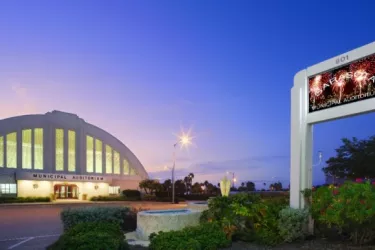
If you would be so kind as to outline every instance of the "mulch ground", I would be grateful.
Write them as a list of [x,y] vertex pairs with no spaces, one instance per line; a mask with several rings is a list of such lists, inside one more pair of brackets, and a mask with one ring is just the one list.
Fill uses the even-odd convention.
[[283,250],[297,250],[301,249],[308,250],[360,250],[358,249],[365,250],[375,250],[375,245],[371,246],[352,246],[347,243],[339,242],[331,242],[323,240],[309,240],[311,241],[298,242],[289,244],[285,244],[278,246],[274,247],[270,247],[258,246],[251,243],[241,242],[233,242],[232,246],[222,250],[264,250],[268,249]]
[[[298,242],[289,244],[286,244],[274,247],[270,247],[258,246],[254,244],[245,242],[233,242],[231,247],[226,248],[221,250],[266,250],[270,249],[279,250],[297,250],[301,249],[308,250],[375,250],[375,245],[371,246],[352,246],[347,243],[339,242],[331,242],[319,239],[320,240],[311,240],[302,242]],[[147,250],[148,248],[143,247],[139,246],[131,246],[130,249],[133,250]]]

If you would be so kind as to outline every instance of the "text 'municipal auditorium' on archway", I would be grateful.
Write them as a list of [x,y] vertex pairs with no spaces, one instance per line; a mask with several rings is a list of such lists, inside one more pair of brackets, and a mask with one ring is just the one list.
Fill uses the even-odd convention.
[[117,194],[124,189],[136,189],[141,180],[148,178],[148,174],[138,159],[123,143],[107,132],[86,122],[76,115],[58,111],[54,111],[44,114],[18,116],[0,120],[0,196],[16,196],[20,197],[39,196],[53,196],[57,199],[88,199],[93,196]]

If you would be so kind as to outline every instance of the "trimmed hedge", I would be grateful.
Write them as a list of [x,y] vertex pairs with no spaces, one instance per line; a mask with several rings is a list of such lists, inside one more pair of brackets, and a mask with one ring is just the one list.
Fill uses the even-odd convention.
[[122,195],[129,198],[130,197],[141,198],[141,194],[140,191],[136,190],[133,190],[127,189],[122,191]]
[[63,234],[56,242],[47,248],[47,250],[67,250],[65,249],[74,250],[128,250],[129,246],[125,239],[124,235],[119,225],[110,223],[96,222],[87,222],[85,223],[81,223],[76,225]]
[[216,195],[202,194],[190,194],[182,196],[187,200],[193,200],[206,201],[210,198],[212,197],[216,197]]
[[41,202],[51,202],[51,198],[49,197],[0,197],[0,203],[24,203]]
[[127,225],[128,221],[132,216],[132,213],[128,207],[83,207],[79,208],[69,208],[65,209],[61,212],[60,217],[63,223],[64,231],[66,231],[80,223],[91,222],[107,222],[119,225],[124,230],[128,229],[129,225]]
[[118,196],[95,196],[90,198],[90,201],[138,201],[141,199],[137,197],[132,197]]
[[94,196],[90,198],[90,201],[124,201],[125,199],[125,197],[121,196]]
[[[172,198],[170,197],[159,197],[152,195],[148,195],[144,194],[142,198],[142,201],[146,201],[163,202],[172,202]],[[176,203],[183,201],[185,201],[185,198],[179,197],[175,197],[175,202],[178,202]]]

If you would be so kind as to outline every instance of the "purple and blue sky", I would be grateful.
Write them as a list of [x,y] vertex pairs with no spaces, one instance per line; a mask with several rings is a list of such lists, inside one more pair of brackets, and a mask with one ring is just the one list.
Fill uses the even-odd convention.
[[[183,176],[190,172],[196,173],[195,181],[209,180],[215,183],[229,171],[235,172],[239,182],[250,180],[255,181],[259,189],[265,181],[281,180],[287,186],[289,181],[290,127],[290,91],[295,73],[302,69],[375,40],[374,25],[374,2],[370,0],[352,1],[277,1],[273,0],[255,1],[196,1],[95,1],[91,0],[29,1],[0,1],[0,118],[32,113],[43,113],[54,110],[76,113],[87,121],[108,131],[120,139],[136,154],[152,177],[167,178],[171,173],[162,168],[171,165],[173,144],[181,127],[193,130],[196,147],[177,151],[177,176]],[[323,150],[325,159],[333,155],[342,137],[366,137],[374,134],[374,114],[317,125],[314,132],[314,151]],[[314,183],[321,183],[325,178],[318,167],[314,172]]]

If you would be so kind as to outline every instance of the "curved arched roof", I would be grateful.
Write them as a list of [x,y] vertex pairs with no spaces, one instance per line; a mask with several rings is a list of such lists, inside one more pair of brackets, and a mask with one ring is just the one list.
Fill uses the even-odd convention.
[[86,122],[75,114],[58,111],[54,110],[45,114],[37,114],[17,116],[0,120],[0,135],[4,135],[19,129],[39,127],[43,127],[47,124],[52,124],[56,127],[83,131],[85,134],[101,140],[103,143],[112,147],[127,159],[131,167],[136,171],[138,175],[144,178],[148,178],[148,175],[145,169],[139,160],[131,151],[127,146],[114,136],[106,131],[96,126]]

